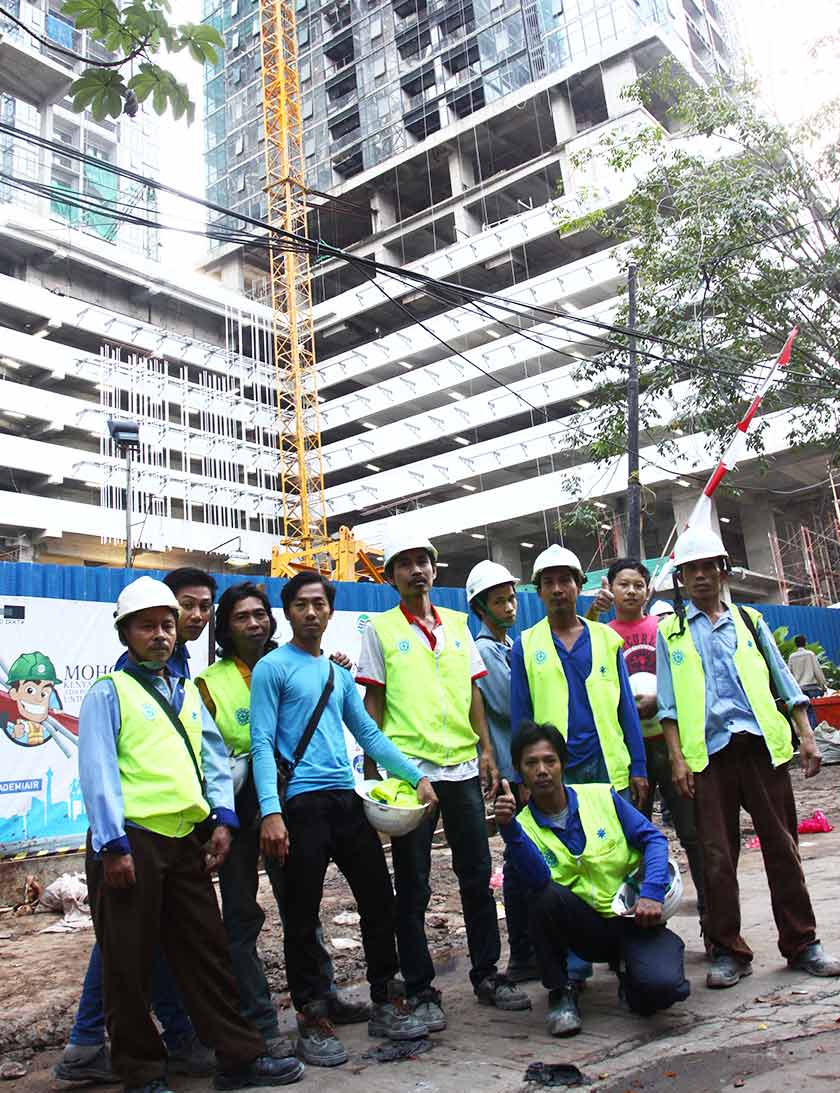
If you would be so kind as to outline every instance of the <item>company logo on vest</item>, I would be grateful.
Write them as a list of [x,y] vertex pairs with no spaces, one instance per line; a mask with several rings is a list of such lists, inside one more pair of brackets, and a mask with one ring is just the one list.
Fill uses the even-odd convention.
[[678,666],[682,664],[685,659],[685,655],[682,650],[674,650],[671,654],[671,660],[673,664]]
[[410,641],[407,639],[402,639],[398,642],[397,647],[398,651],[402,654],[407,654],[410,650]]
[[235,713],[235,718],[238,724],[243,726],[249,724],[250,717],[248,708],[244,707],[239,707]]
[[535,654],[534,658],[536,663],[541,665],[546,662],[547,658],[547,653],[543,650],[538,650]]

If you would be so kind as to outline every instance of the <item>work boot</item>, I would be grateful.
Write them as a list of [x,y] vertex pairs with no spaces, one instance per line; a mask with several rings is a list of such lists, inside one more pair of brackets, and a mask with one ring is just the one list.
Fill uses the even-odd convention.
[[371,1015],[371,1006],[367,1003],[351,999],[336,992],[328,994],[326,999],[329,1019],[335,1025],[348,1025],[367,1021]]
[[791,969],[802,971],[817,977],[829,977],[840,976],[840,960],[825,953],[819,942],[813,942],[794,957],[788,959],[788,965]]
[[186,1037],[173,1048],[167,1050],[167,1073],[197,1076],[212,1076],[216,1070],[216,1063],[215,1052],[202,1043],[194,1033]]
[[535,957],[532,956],[525,960],[520,960],[510,959],[505,974],[507,979],[514,984],[518,984],[533,981],[539,981],[541,977],[541,973]]
[[68,1044],[65,1048],[61,1059],[53,1069],[53,1075],[60,1080],[74,1082],[112,1083],[118,1080],[112,1069],[109,1048],[105,1043],[94,1045],[82,1045]]
[[306,1005],[301,1013],[297,1014],[298,1034],[297,1054],[307,1063],[314,1066],[331,1067],[344,1064],[349,1058],[348,1053],[336,1035],[334,1029],[327,1016],[327,1001],[317,1001]]
[[546,1017],[547,1029],[550,1035],[558,1037],[572,1036],[578,1033],[582,1027],[582,1022],[578,1006],[578,990],[575,984],[570,981],[563,987],[549,992],[549,1007]]
[[295,1058],[287,1058],[279,1059],[264,1055],[259,1057],[253,1062],[235,1070],[218,1072],[214,1079],[214,1088],[218,1090],[234,1090],[275,1086],[293,1084],[302,1078],[305,1068],[303,1064]]
[[441,995],[439,991],[429,987],[408,999],[408,1005],[415,1015],[427,1028],[428,1032],[436,1032],[445,1030],[447,1026],[447,1020],[441,1004]]
[[296,1046],[291,1037],[280,1033],[279,1031],[275,1031],[272,1035],[264,1035],[264,1039],[266,1044],[266,1054],[277,1059],[281,1059],[295,1056],[295,1048]]
[[165,1079],[156,1079],[139,1087],[124,1087],[123,1093],[174,1093]]
[[531,1000],[525,992],[517,989],[504,975],[497,974],[484,979],[476,989],[476,994],[479,1004],[493,1006],[504,1011],[521,1011],[531,1009]]
[[388,1001],[374,1005],[368,1025],[368,1035],[375,1037],[384,1037],[396,1041],[418,1040],[427,1036],[429,1029],[406,1002],[404,986],[401,982],[391,982],[388,988]]
[[752,971],[751,963],[739,960],[729,953],[717,951],[712,957],[712,962],[706,978],[706,987],[712,989],[723,989],[731,987],[737,984],[741,978],[751,975]]

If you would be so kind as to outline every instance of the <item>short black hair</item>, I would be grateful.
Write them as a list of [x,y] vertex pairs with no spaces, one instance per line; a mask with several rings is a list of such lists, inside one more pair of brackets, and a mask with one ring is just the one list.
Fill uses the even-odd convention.
[[318,583],[322,585],[331,611],[333,611],[336,593],[335,586],[320,573],[313,571],[301,571],[288,581],[281,590],[281,597],[284,613],[288,614],[291,605],[301,588],[309,584]]
[[261,601],[270,618],[269,641],[277,630],[277,621],[272,612],[272,608],[268,597],[264,590],[251,581],[246,581],[228,587],[220,597],[215,616],[215,638],[221,659],[236,654],[230,630],[230,620],[236,605],[244,599],[253,597]]
[[511,757],[514,768],[519,771],[523,750],[541,741],[547,741],[555,751],[565,769],[567,761],[568,750],[566,741],[558,729],[552,723],[540,723],[530,720],[523,720],[511,740]]
[[623,570],[628,569],[635,571],[645,580],[646,584],[650,584],[651,575],[648,569],[640,560],[630,557],[617,559],[609,568],[607,572],[607,579],[610,586],[613,584],[619,572]]
[[807,643],[807,639],[805,635],[801,634],[797,634],[794,639],[796,647],[805,647]]
[[214,578],[207,572],[197,568],[189,567],[182,567],[169,572],[164,576],[163,581],[176,596],[181,589],[190,586],[201,586],[209,589],[214,599],[217,591],[217,584]]

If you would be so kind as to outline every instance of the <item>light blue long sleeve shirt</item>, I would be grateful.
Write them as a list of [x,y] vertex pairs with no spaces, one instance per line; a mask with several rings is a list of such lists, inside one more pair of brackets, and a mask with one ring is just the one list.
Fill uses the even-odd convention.
[[[252,766],[261,813],[265,816],[282,812],[277,790],[276,751],[289,762],[327,681],[330,660],[324,655],[315,657],[289,642],[261,658],[254,668],[251,683],[251,744]],[[365,752],[390,773],[416,786],[422,776],[416,765],[406,758],[382,732],[365,710],[353,677],[348,671],[336,666],[334,670],[334,689],[325,707],[316,730],[288,786],[287,800],[302,793],[328,789],[353,790],[354,782],[343,729],[344,723]]]
[[[729,743],[732,733],[745,732],[762,737],[762,732],[738,677],[734,662],[737,640],[734,621],[728,607],[714,624],[693,602],[686,604],[686,619],[690,635],[701,659],[705,680],[705,726],[707,751],[710,756],[723,749]],[[765,622],[760,618],[757,627],[759,645],[769,663],[772,677],[778,693],[790,710],[799,705],[807,705],[808,701],[787,667]],[[660,627],[657,637],[657,682],[658,718],[678,721],[671,669],[669,644]]]
[[511,691],[511,678],[510,655],[513,643],[506,635],[504,641],[499,642],[484,623],[476,639],[476,644],[488,673],[475,681],[482,695],[490,738],[492,743],[500,776],[511,781],[517,777],[511,761],[510,747],[512,734],[510,713]]
[[[95,683],[84,697],[79,714],[79,777],[95,852],[131,853],[130,844],[125,833],[126,823],[117,756],[117,745],[121,724],[119,702],[113,681],[105,679]],[[201,765],[206,784],[206,794],[212,818],[233,829],[239,826],[234,807],[233,787],[228,756],[221,734],[209,713],[202,703]],[[184,701],[184,689],[179,680],[148,673],[149,680],[179,713]],[[185,747],[185,763],[190,761]]]

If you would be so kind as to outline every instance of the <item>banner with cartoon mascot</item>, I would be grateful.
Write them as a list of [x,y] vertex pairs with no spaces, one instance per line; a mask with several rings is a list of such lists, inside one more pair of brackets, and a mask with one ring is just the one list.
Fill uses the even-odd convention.
[[[97,678],[110,671],[122,650],[113,627],[113,604],[3,595],[0,616],[0,858],[83,847],[88,824],[77,774],[78,714],[85,692]],[[325,636],[324,648],[328,653],[339,649],[357,661],[362,632],[370,617],[363,612],[336,611]],[[208,663],[208,641],[204,638],[189,646],[191,673],[196,675]],[[362,754],[348,732],[348,749],[357,779],[362,777]],[[292,635],[282,612],[274,611],[278,619],[277,642],[285,642]]]

